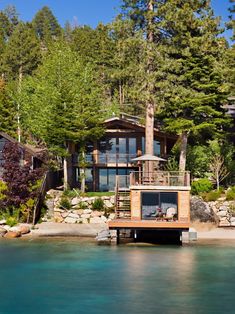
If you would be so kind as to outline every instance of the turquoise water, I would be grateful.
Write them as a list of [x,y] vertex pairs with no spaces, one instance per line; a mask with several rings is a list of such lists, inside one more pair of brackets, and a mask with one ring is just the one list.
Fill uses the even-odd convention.
[[31,313],[35,314],[40,313],[92,314],[107,313],[115,314],[124,313],[163,313],[186,314],[201,313],[235,313],[235,243],[207,244],[199,244],[192,246],[160,246],[148,247],[126,246],[98,246],[92,243],[75,239],[9,240],[1,239],[0,244],[0,314]]

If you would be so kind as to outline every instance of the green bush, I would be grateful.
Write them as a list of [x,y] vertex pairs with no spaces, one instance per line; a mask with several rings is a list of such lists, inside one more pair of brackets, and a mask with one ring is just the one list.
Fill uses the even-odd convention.
[[97,198],[97,200],[96,198],[92,205],[92,210],[103,210],[104,208],[104,202],[101,198]]
[[191,186],[191,190],[192,194],[197,195],[201,193],[209,192],[213,189],[213,185],[211,181],[210,180],[206,178],[201,178],[203,179],[199,179],[192,182]]
[[86,209],[88,207],[85,202],[81,202],[83,201],[79,202],[78,207],[80,209]]
[[11,227],[15,226],[18,222],[17,218],[13,216],[9,216],[8,218],[7,216],[6,223],[6,224],[10,226]]
[[207,193],[201,193],[202,198],[203,196],[204,201],[208,202],[215,201],[221,196],[222,192],[221,190],[214,190],[216,191],[211,191]]
[[231,200],[235,200],[235,186],[232,187],[227,190],[226,196],[226,200],[230,201]]
[[68,210],[72,208],[70,207],[72,207],[70,202],[68,198],[63,196],[60,201],[60,205],[59,203],[60,208]]

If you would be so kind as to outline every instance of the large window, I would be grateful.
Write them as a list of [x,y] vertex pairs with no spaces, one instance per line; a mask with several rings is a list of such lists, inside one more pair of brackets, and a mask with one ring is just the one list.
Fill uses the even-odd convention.
[[101,140],[98,147],[99,147],[99,163],[126,163],[130,162],[132,158],[136,157],[137,150],[136,139],[137,138],[116,137],[105,140]]
[[102,168],[100,169],[99,170],[99,191],[113,191],[115,190],[116,180],[116,176],[119,175],[119,186],[122,187],[129,187],[129,175],[132,170],[133,172],[133,169],[129,169],[119,168],[120,169],[113,168],[105,169],[107,168]]
[[[154,154],[155,156],[159,156],[161,155],[161,151],[160,142],[156,140],[154,140]],[[142,153],[145,154],[145,137],[142,137]]]
[[171,220],[169,219],[175,220],[177,219],[178,205],[177,196],[178,196],[177,192],[142,192],[142,219],[147,220]]

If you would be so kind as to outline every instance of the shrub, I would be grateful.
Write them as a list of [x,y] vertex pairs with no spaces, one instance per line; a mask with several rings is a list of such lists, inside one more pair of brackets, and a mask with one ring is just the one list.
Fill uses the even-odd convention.
[[103,210],[104,208],[104,202],[101,198],[97,198],[97,200],[96,198],[92,205],[92,209],[95,210]]
[[8,218],[7,216],[6,223],[6,224],[10,226],[11,227],[15,226],[18,222],[17,218],[13,216],[9,216]]
[[201,193],[209,192],[213,189],[213,185],[211,181],[210,180],[206,178],[202,178],[192,182],[191,188],[192,194],[197,195]]
[[88,207],[85,202],[81,202],[83,201],[79,202],[78,207],[80,209],[86,209]]
[[214,190],[216,191],[211,191],[207,193],[202,193],[201,196],[203,197],[204,201],[208,202],[215,201],[221,196],[222,192],[221,190]]
[[226,196],[226,200],[230,201],[231,200],[235,200],[235,186],[232,187],[227,190]]
[[60,205],[59,203],[60,208],[68,210],[71,209],[72,206],[68,198],[63,196],[60,201]]

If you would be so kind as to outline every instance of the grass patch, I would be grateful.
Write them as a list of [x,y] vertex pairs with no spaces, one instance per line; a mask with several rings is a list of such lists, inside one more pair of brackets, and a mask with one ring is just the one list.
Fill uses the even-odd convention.
[[87,192],[86,191],[85,196],[90,197],[98,197],[107,196],[111,196],[115,195],[115,192]]

